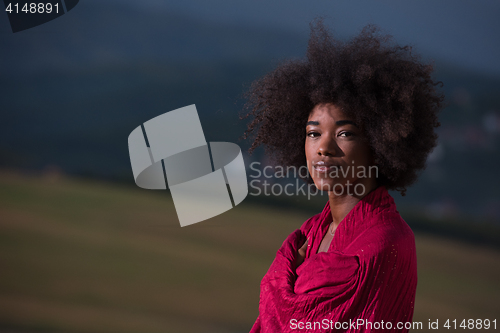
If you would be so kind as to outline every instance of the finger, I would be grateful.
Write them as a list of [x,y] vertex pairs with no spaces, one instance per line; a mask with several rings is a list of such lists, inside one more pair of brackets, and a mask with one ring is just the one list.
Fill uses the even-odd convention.
[[300,249],[304,250],[305,251],[307,249],[308,245],[308,240],[310,239],[307,239],[305,243],[304,243]]
[[305,257],[306,251],[307,251],[308,243],[308,238],[306,241],[298,251],[301,256]]

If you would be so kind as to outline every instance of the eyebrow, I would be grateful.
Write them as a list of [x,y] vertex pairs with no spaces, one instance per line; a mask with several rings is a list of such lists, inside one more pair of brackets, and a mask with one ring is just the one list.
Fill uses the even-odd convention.
[[[351,124],[357,127],[359,127],[355,122],[348,120],[338,120],[340,121],[336,121],[336,125],[339,126],[345,125],[347,124]],[[306,123],[306,127],[308,125],[319,125],[319,122],[317,121],[309,121]]]

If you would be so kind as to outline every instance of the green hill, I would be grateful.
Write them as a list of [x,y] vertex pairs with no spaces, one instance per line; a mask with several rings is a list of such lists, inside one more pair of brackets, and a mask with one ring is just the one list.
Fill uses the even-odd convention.
[[[300,226],[308,216],[299,212],[259,205],[246,201],[235,209],[207,221],[183,228],[179,225],[172,201],[167,193],[143,190],[131,187],[51,176],[29,176],[3,172],[0,177],[0,332],[247,332],[258,314],[259,285],[278,248],[289,233]],[[494,318],[498,315],[500,292],[500,251],[417,233],[419,280],[414,320],[423,322],[425,328],[429,320]]]

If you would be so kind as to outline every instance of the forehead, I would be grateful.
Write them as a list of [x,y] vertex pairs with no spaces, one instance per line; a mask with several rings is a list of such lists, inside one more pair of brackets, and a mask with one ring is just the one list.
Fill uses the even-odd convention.
[[316,121],[320,119],[331,119],[335,121],[342,120],[352,120],[344,113],[341,108],[331,103],[326,104],[319,104],[315,106],[312,110],[309,115],[308,120],[312,121]]

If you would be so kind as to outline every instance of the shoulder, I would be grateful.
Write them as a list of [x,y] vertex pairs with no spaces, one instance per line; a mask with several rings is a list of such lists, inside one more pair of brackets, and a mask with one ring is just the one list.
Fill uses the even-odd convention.
[[393,212],[382,212],[372,217],[373,220],[371,224],[372,226],[370,229],[374,232],[379,233],[383,240],[393,241],[394,242],[404,242],[414,240],[414,234],[409,226],[400,215],[397,211]]
[[383,258],[387,256],[394,256],[403,257],[409,260],[416,260],[416,250],[414,233],[397,211],[395,212],[382,212],[372,217],[369,225],[371,226],[362,232],[353,243],[355,252],[364,256],[374,256],[379,258]]
[[311,230],[314,230],[318,228],[331,214],[329,203],[329,201],[327,201],[322,211],[306,220],[302,225],[300,229],[304,235],[309,234]]
[[300,228],[300,229],[304,235],[306,235],[310,233],[310,231],[314,229],[320,225],[323,219],[322,214],[324,213],[318,213],[305,221]]

